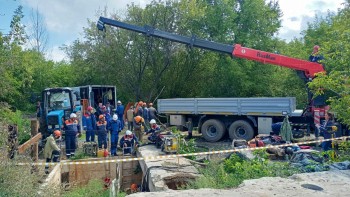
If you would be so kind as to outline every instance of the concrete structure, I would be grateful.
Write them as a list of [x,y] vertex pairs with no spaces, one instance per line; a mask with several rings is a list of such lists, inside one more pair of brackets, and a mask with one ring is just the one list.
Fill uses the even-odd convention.
[[[63,165],[61,170],[62,178],[61,182],[63,184],[67,183],[77,185],[84,185],[88,183],[89,181],[93,179],[104,180],[107,178],[111,180],[116,179],[117,165],[116,163],[111,163],[107,162],[109,163],[103,163],[83,165],[84,164],[68,165]],[[89,161],[93,160],[94,161],[100,161],[107,160],[104,158],[93,158],[95,159],[90,158]],[[88,161],[86,160],[76,160],[79,161]]]
[[[139,161],[143,172],[147,179],[148,187],[151,192],[164,191],[172,189],[175,190],[180,186],[191,180],[194,180],[199,174],[197,170],[186,158],[181,157],[179,158],[172,158],[166,159]],[[156,156],[164,154],[160,149],[158,149],[153,145],[146,145],[138,148],[137,155],[139,157],[143,157]]]
[[62,165],[58,164],[56,165],[55,165],[50,173],[44,181],[40,186],[38,193],[38,196],[46,196],[49,190],[50,195],[51,195],[55,196],[60,194],[61,186],[61,166]]
[[312,197],[326,197],[330,196],[338,197],[349,196],[350,170],[344,170],[340,171],[331,171],[312,173],[297,174],[288,178],[272,177],[266,177],[258,179],[248,180],[244,181],[238,188],[230,189],[209,189],[207,188],[195,190],[170,191],[139,193],[128,195],[131,197],[171,197],[180,196],[203,197],[211,197],[215,196],[226,197],[280,197],[299,197],[303,196]]

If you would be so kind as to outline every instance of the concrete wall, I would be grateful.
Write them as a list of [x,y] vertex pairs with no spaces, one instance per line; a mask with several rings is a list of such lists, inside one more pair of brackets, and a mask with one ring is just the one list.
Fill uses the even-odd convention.
[[[95,179],[101,180],[103,181],[107,176],[111,181],[116,178],[117,167],[117,163],[100,163],[98,164],[83,164],[67,165],[63,165],[62,170],[62,184],[67,183],[77,185],[83,185],[87,184],[90,180]],[[98,160],[102,160],[100,159],[95,159]],[[83,160],[78,160],[81,161],[85,161]],[[106,159],[101,159],[104,160]]]
[[40,187],[38,193],[39,196],[47,196],[49,192],[50,196],[59,196],[61,189],[61,166],[60,164],[56,164],[48,176]]

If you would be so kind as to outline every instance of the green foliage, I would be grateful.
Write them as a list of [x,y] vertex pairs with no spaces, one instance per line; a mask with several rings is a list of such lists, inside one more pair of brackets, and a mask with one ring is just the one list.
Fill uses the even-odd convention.
[[83,149],[76,149],[78,150],[74,153],[76,154],[68,159],[73,160],[75,160],[86,159],[90,157],[91,156],[86,155],[82,150]]
[[31,138],[30,124],[30,120],[26,118],[23,117],[23,113],[21,111],[17,110],[15,112],[11,111],[7,105],[4,105],[0,103],[0,120],[5,122],[8,124],[17,125],[18,133],[18,143],[21,144],[22,144]]
[[[187,187],[188,188],[196,189],[201,188],[216,188],[220,189],[236,187],[241,184],[244,180],[253,179],[264,177],[287,177],[293,174],[300,172],[298,169],[291,167],[288,163],[284,162],[270,162],[267,160],[260,158],[256,158],[252,160],[245,160],[237,154],[232,154],[229,159],[226,160],[222,163],[213,162],[209,162],[208,166],[203,169],[199,169],[203,176],[196,179],[196,181],[190,183]],[[264,155],[260,151],[257,155]]]
[[339,154],[339,161],[346,161],[346,160],[350,161],[350,141],[345,141],[341,142],[338,146],[339,152],[338,156]]
[[[322,62],[325,66],[328,75],[320,75],[308,86],[314,91],[316,95],[325,94],[332,97],[329,100],[332,111],[336,113],[337,119],[348,125],[350,124],[350,112],[348,105],[350,98],[349,74],[350,72],[349,66],[350,58],[350,46],[345,43],[350,43],[350,32],[348,27],[350,24],[350,4],[348,0],[344,2],[344,7],[335,14],[331,14],[325,19],[321,19],[313,26],[309,26],[309,28],[306,32],[305,38],[313,43],[310,44],[318,44],[322,47],[320,53],[324,55],[324,59]],[[315,43],[314,39],[319,43]]]
[[90,180],[88,184],[86,186],[73,188],[73,189],[67,192],[65,192],[61,195],[64,197],[91,197],[98,196],[105,197],[109,197],[109,190],[108,190],[104,188],[104,183],[100,180]]
[[6,106],[0,105],[0,197],[27,196],[31,197],[37,196],[37,191],[39,187],[39,182],[40,176],[35,173],[31,173],[32,169],[30,165],[21,166],[15,165],[19,162],[31,162],[30,157],[25,155],[21,156],[18,156],[11,160],[7,159],[8,151],[7,140],[8,138],[7,133],[8,135],[7,125],[10,121],[9,117],[15,113],[11,112]]

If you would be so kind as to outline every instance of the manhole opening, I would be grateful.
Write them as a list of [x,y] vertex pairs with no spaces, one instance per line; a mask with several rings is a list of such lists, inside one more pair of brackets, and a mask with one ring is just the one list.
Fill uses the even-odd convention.
[[174,190],[178,190],[185,186],[190,182],[195,180],[195,177],[190,175],[184,174],[180,175],[176,175],[169,177],[167,177],[163,179],[168,188]]

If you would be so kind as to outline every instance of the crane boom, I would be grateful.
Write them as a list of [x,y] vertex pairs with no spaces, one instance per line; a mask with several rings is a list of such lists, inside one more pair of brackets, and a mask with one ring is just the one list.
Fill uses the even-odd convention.
[[97,24],[97,28],[102,31],[105,30],[105,25],[109,25],[144,34],[150,36],[185,44],[191,46],[223,53],[230,54],[235,57],[257,61],[265,64],[267,63],[289,68],[300,71],[303,71],[307,78],[314,78],[316,73],[325,72],[323,65],[315,62],[311,62],[304,60],[293,58],[278,54],[263,51],[249,48],[243,47],[239,44],[229,45],[205,40],[196,38],[196,36],[189,37],[187,36],[183,36],[155,29],[152,27],[147,25],[143,27],[129,24],[115,20],[106,18],[101,16]]

